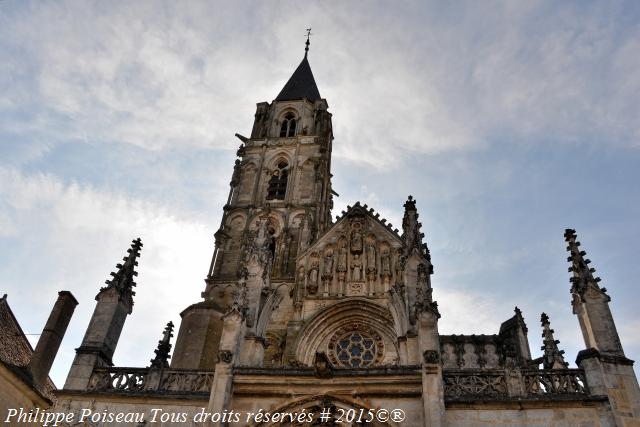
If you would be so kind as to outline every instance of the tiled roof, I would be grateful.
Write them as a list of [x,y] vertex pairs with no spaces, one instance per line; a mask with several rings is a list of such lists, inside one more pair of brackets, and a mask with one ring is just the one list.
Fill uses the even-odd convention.
[[8,304],[6,293],[0,300],[0,362],[4,365],[26,383],[39,393],[50,400],[54,399],[52,391],[57,388],[49,378],[44,388],[34,386],[28,366],[34,351]]

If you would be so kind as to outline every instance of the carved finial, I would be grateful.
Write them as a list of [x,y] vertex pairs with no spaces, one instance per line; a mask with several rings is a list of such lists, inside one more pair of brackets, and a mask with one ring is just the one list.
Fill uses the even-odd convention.
[[541,348],[544,352],[543,358],[543,369],[565,369],[568,365],[563,356],[564,352],[558,348],[559,340],[555,340],[554,335],[553,336],[554,330],[550,328],[549,318],[545,313],[541,313],[541,322],[543,329],[542,335],[543,341]]
[[544,328],[545,324],[549,324],[549,319],[547,314],[543,312],[541,315],[541,323]]
[[306,33],[307,39],[305,45],[306,45],[305,50],[305,57],[306,59],[309,49],[310,42],[311,28],[307,28],[309,29],[306,29],[307,35]]
[[151,361],[151,367],[156,368],[168,368],[169,366],[168,359],[170,358],[169,354],[172,347],[170,341],[173,336],[173,332],[174,326],[170,320],[167,324],[163,332],[163,337],[158,343],[157,349],[154,350],[155,356]]
[[595,269],[588,266],[591,262],[590,260],[585,258],[586,252],[579,249],[580,243],[577,239],[576,231],[572,229],[566,229],[564,235],[565,239],[568,244],[567,249],[571,254],[566,260],[572,264],[567,270],[573,274],[569,281],[572,283],[571,292],[581,294],[590,286],[602,292],[597,283],[602,280],[598,277],[594,277]]
[[416,201],[413,197],[412,195],[409,195],[407,199],[407,200],[403,206],[405,209],[406,210],[416,210]]
[[116,265],[117,271],[109,273],[113,278],[105,281],[107,285],[106,287],[102,287],[96,298],[97,300],[101,293],[110,289],[116,289],[120,295],[121,298],[128,298],[132,307],[133,301],[132,297],[136,293],[131,289],[137,285],[133,279],[133,278],[139,274],[134,270],[138,264],[137,259],[140,255],[140,251],[143,245],[140,238],[133,240],[131,246],[127,251],[128,255],[123,258],[124,263]]

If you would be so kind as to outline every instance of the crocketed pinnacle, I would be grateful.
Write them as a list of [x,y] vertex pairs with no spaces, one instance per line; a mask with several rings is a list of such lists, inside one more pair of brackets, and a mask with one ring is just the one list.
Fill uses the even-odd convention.
[[543,341],[541,348],[544,352],[542,361],[544,369],[565,369],[568,365],[563,356],[564,352],[565,351],[558,348],[560,341],[555,339],[553,334],[554,330],[550,328],[549,318],[545,313],[541,313],[541,322],[543,329],[542,335]]
[[134,279],[138,274],[135,270],[135,268],[138,264],[137,259],[140,255],[140,251],[143,245],[140,238],[137,239],[133,240],[131,246],[127,251],[128,255],[123,258],[124,263],[116,265],[117,271],[109,273],[113,277],[104,282],[108,285],[100,289],[100,293],[96,297],[97,300],[101,293],[110,289],[114,289],[119,293],[121,298],[128,298],[132,306],[133,304],[132,296],[136,293],[131,289],[136,286]]
[[158,368],[168,368],[169,366],[168,360],[171,358],[169,354],[172,346],[170,342],[171,338],[173,335],[174,324],[170,321],[166,326],[163,333],[163,337],[158,343],[157,349],[154,350],[155,356],[151,361],[151,367]]
[[402,224],[403,232],[401,237],[405,244],[406,256],[415,248],[430,261],[431,259],[429,250],[426,244],[421,243],[425,235],[420,231],[422,224],[418,221],[419,215],[417,212],[416,201],[410,194],[404,205],[405,210]]
[[564,235],[565,239],[568,243],[567,250],[571,254],[566,260],[572,264],[567,270],[574,275],[569,279],[572,284],[571,291],[574,294],[583,294],[588,287],[592,287],[603,292],[607,289],[600,289],[597,283],[602,280],[592,274],[597,270],[588,266],[592,262],[584,257],[587,253],[579,249],[580,243],[577,239],[575,230],[571,229],[566,229]]

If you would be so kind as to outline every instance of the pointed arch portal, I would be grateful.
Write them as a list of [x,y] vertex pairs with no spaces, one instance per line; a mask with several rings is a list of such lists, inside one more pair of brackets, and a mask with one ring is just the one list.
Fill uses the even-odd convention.
[[349,300],[340,302],[322,310],[308,320],[299,335],[295,347],[296,359],[308,367],[312,364],[316,352],[328,352],[331,358],[330,348],[332,339],[336,334],[341,335],[350,328],[356,331],[355,327],[359,324],[363,333],[373,336],[377,334],[379,339],[378,349],[382,343],[384,347],[384,353],[376,360],[376,364],[396,364],[398,353],[396,344],[397,338],[393,326],[393,319],[387,308],[371,302],[364,298],[353,298]]

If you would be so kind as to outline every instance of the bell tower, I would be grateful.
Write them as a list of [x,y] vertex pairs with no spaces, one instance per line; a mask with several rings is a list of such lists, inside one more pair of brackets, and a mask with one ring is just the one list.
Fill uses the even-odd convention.
[[328,104],[320,95],[308,59],[308,39],[304,58],[273,102],[258,102],[250,138],[237,134],[242,143],[238,151],[228,199],[220,228],[216,234],[216,247],[207,279],[208,290],[217,282],[236,278],[242,263],[242,255],[260,227],[265,221],[269,249],[273,258],[270,274],[273,280],[293,277],[296,255],[303,250],[325,230],[331,221],[332,194],[330,166],[333,135]]
[[[223,326],[223,315],[231,309],[238,297],[238,283],[246,284],[245,312],[248,338],[255,336],[258,341],[264,339],[258,325],[268,290],[276,288],[280,283],[292,282],[295,276],[297,256],[310,246],[331,224],[332,192],[330,167],[333,136],[331,118],[326,100],[321,97],[309,63],[309,38],[307,37],[304,57],[278,95],[271,103],[258,102],[250,137],[235,134],[241,140],[220,227],[215,234],[215,248],[207,276],[203,302],[192,305],[181,314],[182,320],[172,364],[173,368],[189,368],[212,369],[220,358],[220,336]],[[262,348],[255,348],[256,355],[262,353]]]

